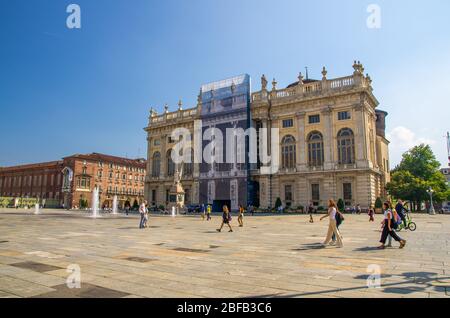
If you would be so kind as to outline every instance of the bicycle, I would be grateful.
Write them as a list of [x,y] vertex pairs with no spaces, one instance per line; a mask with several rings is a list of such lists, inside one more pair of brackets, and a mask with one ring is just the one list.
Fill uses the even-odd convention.
[[409,213],[404,212],[406,220],[406,228],[404,222],[403,222],[397,226],[399,227],[395,230],[398,232],[399,232],[405,229],[408,230],[410,230],[412,232],[416,231],[417,227],[416,223],[412,221],[412,219],[409,214]]

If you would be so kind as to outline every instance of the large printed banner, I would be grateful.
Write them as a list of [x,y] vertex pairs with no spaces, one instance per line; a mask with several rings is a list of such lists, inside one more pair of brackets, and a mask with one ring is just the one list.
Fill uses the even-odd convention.
[[213,211],[221,211],[224,205],[233,210],[237,210],[239,205],[248,206],[248,165],[237,158],[245,157],[247,141],[237,143],[236,140],[228,140],[227,129],[246,131],[249,127],[250,105],[250,76],[246,74],[203,85],[201,91],[202,109],[201,113],[202,127],[202,153],[206,149],[208,153],[212,144],[214,145],[213,160],[209,162],[202,162],[200,166],[200,203],[213,204]]
[[201,89],[202,93],[202,116],[216,115],[220,113],[246,109],[249,107],[250,85],[250,76],[246,74],[219,81],[202,85]]

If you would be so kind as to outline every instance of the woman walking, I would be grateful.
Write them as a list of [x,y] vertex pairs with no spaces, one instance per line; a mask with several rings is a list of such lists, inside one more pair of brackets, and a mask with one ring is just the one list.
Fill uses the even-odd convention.
[[394,230],[396,222],[394,213],[393,212],[390,208],[390,204],[386,201],[383,205],[384,213],[384,219],[382,223],[383,225],[382,235],[380,241],[382,245],[377,248],[382,249],[386,248],[385,244],[388,237],[389,236],[391,236],[395,241],[400,242],[400,248],[404,248],[406,244],[406,240],[401,239]]
[[238,219],[239,227],[243,227],[243,221],[244,209],[242,205],[240,205],[239,208],[239,212]]
[[335,204],[334,200],[330,199],[328,203],[328,214],[320,218],[320,220],[322,220],[327,217],[329,218],[329,223],[327,235],[325,240],[323,244],[327,245],[331,242],[333,234],[335,234],[337,243],[337,245],[339,248],[343,247],[342,237],[337,227],[336,219],[337,209],[336,202]]
[[233,232],[232,228],[230,224],[232,218],[228,208],[225,204],[223,207],[223,209],[222,222],[220,228],[216,230],[219,232],[221,232],[222,228],[223,228],[224,224],[227,224],[230,230],[229,231],[229,232]]

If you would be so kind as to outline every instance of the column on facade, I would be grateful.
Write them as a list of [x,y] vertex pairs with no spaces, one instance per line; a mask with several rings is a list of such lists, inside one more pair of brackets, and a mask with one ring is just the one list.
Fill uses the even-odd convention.
[[371,151],[373,155],[372,162],[372,167],[378,167],[378,159],[376,146],[377,142],[376,127],[376,116],[373,112],[372,114],[371,112],[370,117],[372,128],[372,139],[373,143],[370,143],[370,147],[371,147],[370,151]]
[[366,135],[366,123],[365,108],[362,100],[360,104],[356,105],[354,108],[356,115],[356,131],[354,132],[355,136],[355,151],[356,161],[359,168],[368,168],[368,157]]
[[324,150],[324,170],[334,170],[334,152],[335,144],[334,140],[335,140],[334,134],[333,123],[332,112],[331,108],[326,108],[321,114],[323,118],[324,126],[323,138]]
[[[280,191],[280,187],[279,176],[280,175],[276,174],[271,178],[270,190],[269,188],[270,194],[270,200],[273,206],[275,203],[277,198],[280,197],[281,200]],[[278,117],[274,116],[273,115],[271,123],[272,127],[271,128],[279,129],[279,121]],[[281,155],[281,151],[280,146],[281,140],[278,140],[278,144],[276,146],[278,147],[279,151],[279,156],[278,161],[281,169],[282,160]]]
[[364,207],[367,207],[375,203],[376,197],[376,184],[375,175],[371,173],[361,173],[356,176],[356,183],[355,200],[356,204],[359,204]]
[[339,198],[338,199],[337,188],[337,179],[335,174],[333,173],[328,173],[324,175],[322,188],[323,186],[323,193],[321,193],[321,199],[325,201],[324,202],[330,198],[332,198],[336,200],[336,202]]
[[308,190],[308,186],[306,177],[298,177],[300,178],[296,178],[296,199],[299,203],[299,204],[305,206],[305,210],[309,204]]
[[149,202],[151,202],[151,190],[149,181],[153,172],[152,169],[152,150],[151,143],[152,137],[151,139],[150,133],[148,133],[147,142],[148,146],[147,147],[147,157],[146,172],[146,176],[144,186],[144,195],[145,199]]
[[[264,118],[263,119],[259,119],[261,122],[261,126],[262,130],[258,132],[259,136],[259,148],[258,158],[263,159],[261,158],[267,157],[270,153],[269,145],[270,145],[269,139],[270,133],[270,129],[268,126],[268,119]],[[269,163],[263,163],[261,160],[261,166],[269,166]],[[263,131],[266,131],[266,138],[264,141],[263,136]],[[261,146],[265,145],[265,149]],[[263,151],[265,150],[265,154]]]
[[306,170],[307,166],[307,155],[305,129],[305,112],[300,112],[296,114],[297,126],[297,138],[296,136],[297,142],[297,171],[302,171]]
[[162,134],[161,137],[161,153],[160,172],[160,179],[165,179],[166,175],[167,167],[167,159],[168,161],[167,154],[167,136],[166,134]]
[[270,206],[269,193],[269,185],[270,181],[268,175],[261,175],[258,181],[259,181],[259,190],[260,198],[259,196],[260,206],[263,208],[267,208]]

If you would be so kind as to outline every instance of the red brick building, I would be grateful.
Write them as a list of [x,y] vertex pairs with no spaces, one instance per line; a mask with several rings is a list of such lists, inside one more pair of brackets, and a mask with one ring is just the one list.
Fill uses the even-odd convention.
[[24,197],[44,199],[48,202],[57,202],[57,206],[63,206],[67,208],[85,208],[91,206],[92,194],[95,188],[99,188],[101,207],[112,207],[113,198],[117,195],[120,208],[128,204],[132,206],[139,204],[144,199],[144,180],[146,173],[146,161],[142,159],[131,159],[95,153],[91,154],[75,154],[58,161],[4,168],[0,168],[0,196],[15,197]]
[[50,199],[59,202],[62,197],[61,194],[62,176],[61,172],[63,167],[63,161],[52,161],[43,163],[31,164],[5,168],[0,168],[0,196],[7,197],[13,197]]

